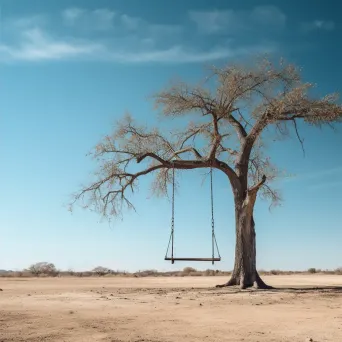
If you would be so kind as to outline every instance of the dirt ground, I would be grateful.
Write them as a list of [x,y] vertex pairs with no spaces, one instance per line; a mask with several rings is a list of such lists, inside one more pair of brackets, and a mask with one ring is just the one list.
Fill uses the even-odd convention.
[[276,286],[277,290],[257,291],[249,290],[241,291],[236,288],[215,289],[214,285],[228,279],[217,277],[151,278],[63,278],[20,279],[0,278],[0,325],[0,341],[110,341],[114,342],[129,341],[135,342],[242,341],[250,342],[289,341],[342,341],[342,276],[326,275],[265,276],[264,278],[270,285]]

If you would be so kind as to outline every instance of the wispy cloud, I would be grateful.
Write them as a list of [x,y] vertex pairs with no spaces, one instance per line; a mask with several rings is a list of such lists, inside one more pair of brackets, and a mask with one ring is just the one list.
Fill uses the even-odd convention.
[[[61,60],[100,60],[124,63],[145,63],[149,62],[172,63],[198,63],[236,57],[256,53],[274,51],[275,45],[271,42],[254,41],[249,43],[242,43],[233,39],[221,41],[206,46],[202,44],[203,39],[192,39],[191,37],[200,38],[198,32],[179,25],[167,25],[151,23],[141,18],[103,8],[88,10],[74,7],[65,9],[56,17],[40,15],[22,18],[7,18],[4,27],[0,49],[0,61],[24,61],[31,62]],[[252,12],[260,18],[269,16],[270,7],[259,7]]]
[[329,176],[336,175],[341,175],[342,178],[342,166],[338,166],[340,167],[335,167],[327,169],[315,171],[304,175],[302,176],[306,178],[307,179],[315,179]]
[[69,9],[65,9],[62,13],[62,16],[67,24],[73,25],[84,15],[85,11],[85,10],[78,8],[67,8]]
[[2,61],[14,60],[31,61],[54,60],[76,57],[81,55],[86,56],[91,56],[102,50],[101,45],[89,42],[58,40],[51,38],[39,29],[30,29],[22,33],[22,39],[18,46],[13,46],[2,44],[0,46],[0,57]]
[[302,23],[301,27],[302,31],[306,32],[317,31],[315,30],[327,31],[331,31],[335,29],[335,24],[333,21],[327,20],[329,21],[321,20],[315,20],[311,22],[306,22]]
[[122,23],[127,29],[134,30],[138,29],[143,23],[144,22],[140,19],[142,18],[133,17],[126,14],[122,14],[120,17],[120,19]]
[[[308,189],[311,190],[322,190],[327,189],[329,190],[337,188],[342,188],[342,180],[338,181],[327,181],[321,182],[308,186]],[[340,189],[339,190],[340,192]]]
[[304,181],[317,181],[322,180],[331,181],[331,177],[342,177],[342,166],[337,166],[339,167],[334,167],[332,168],[319,170],[306,173],[300,174],[294,176],[288,177],[284,180],[285,182]]
[[341,166],[320,170],[305,174],[299,176],[299,181],[308,181],[307,189],[314,191],[317,190],[322,190],[326,189],[330,190],[336,188],[342,188],[342,166]]
[[246,32],[253,30],[281,28],[285,27],[286,19],[286,15],[281,10],[274,6],[259,6],[249,11],[245,10],[205,11],[190,11],[189,16],[191,20],[195,23],[200,31],[204,33],[211,34],[221,32],[225,32],[228,34]]
[[[180,45],[165,49],[146,51],[142,51],[138,53],[126,51],[122,52],[112,51],[107,51],[107,58],[112,61],[136,63],[147,62],[176,63],[195,63],[212,61],[221,59],[241,56],[245,55],[249,52],[251,53],[262,50],[265,51],[265,47],[258,46],[245,48],[228,48],[230,47],[223,48],[219,47],[207,50],[190,49]],[[272,50],[270,46],[268,50]]]
[[8,18],[2,19],[1,26],[2,31],[5,30],[5,33],[12,31],[15,31],[19,32],[30,27],[42,27],[47,25],[48,21],[49,21],[47,15],[37,14],[36,15],[17,17]]
[[114,11],[104,8],[96,9],[92,11],[75,7],[66,9],[62,13],[62,17],[65,24],[67,25],[89,30],[107,30],[113,27],[116,14]]
[[[16,46],[0,45],[0,55],[2,60],[29,61],[39,61],[58,60],[80,58],[94,60],[101,60],[125,63],[159,62],[164,63],[190,63],[203,62],[242,55],[255,52],[266,48],[257,45],[255,46],[235,48],[231,47],[218,47],[207,50],[203,50],[191,48],[187,48],[181,45],[175,45],[168,48],[154,48],[153,41],[145,40],[140,41],[140,46],[136,45],[134,49],[131,47],[117,47],[114,40],[112,43],[104,42],[93,42],[88,40],[74,39],[58,39],[45,33],[39,29],[30,29],[23,32],[21,36],[21,43]],[[267,48],[271,51],[271,46]]]

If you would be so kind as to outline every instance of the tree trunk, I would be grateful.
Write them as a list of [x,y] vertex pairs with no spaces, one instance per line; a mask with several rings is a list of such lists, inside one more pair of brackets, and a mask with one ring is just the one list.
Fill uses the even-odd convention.
[[239,285],[241,289],[244,289],[253,286],[257,288],[267,289],[272,287],[265,284],[257,273],[256,266],[256,240],[255,225],[253,217],[253,210],[256,197],[256,192],[247,195],[243,201],[235,200],[236,237],[235,260],[234,269],[230,280],[226,284],[216,286],[219,287]]

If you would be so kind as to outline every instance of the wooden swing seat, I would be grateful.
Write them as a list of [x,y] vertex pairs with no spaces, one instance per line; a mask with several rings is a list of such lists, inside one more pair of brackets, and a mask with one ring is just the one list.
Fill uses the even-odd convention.
[[210,261],[208,262],[217,261],[221,261],[221,259],[220,257],[210,258],[200,258],[182,257],[165,257],[164,261],[165,260],[170,261]]

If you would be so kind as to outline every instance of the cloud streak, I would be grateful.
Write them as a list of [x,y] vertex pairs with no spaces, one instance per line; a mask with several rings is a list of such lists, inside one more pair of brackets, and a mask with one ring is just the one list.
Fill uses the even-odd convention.
[[39,29],[32,29],[22,32],[22,42],[17,46],[12,46],[4,44],[0,45],[0,56],[3,61],[13,60],[16,61],[31,61],[56,60],[79,56],[81,55],[90,56],[102,49],[100,45],[87,42],[71,42],[60,40],[55,40],[45,34]]
[[256,30],[282,29],[286,23],[286,15],[281,10],[274,6],[258,6],[249,11],[243,10],[238,11],[234,10],[217,11],[189,11],[189,18],[196,24],[199,31],[203,33],[210,34],[220,33],[220,32],[228,34],[237,33],[249,33]]
[[319,178],[324,177],[335,175],[342,175],[342,166],[338,167],[336,167],[328,169],[316,171],[302,176],[306,178],[307,179],[315,179]]
[[266,49],[271,50],[271,47],[261,46],[255,46],[235,48],[231,47],[218,47],[207,50],[203,50],[187,48],[181,45],[176,45],[163,49],[151,48],[151,42],[142,41],[140,46],[135,50],[128,48],[117,48],[114,40],[110,45],[103,42],[93,42],[89,40],[73,39],[58,39],[48,35],[39,29],[30,29],[22,33],[21,43],[16,46],[0,45],[0,55],[2,60],[27,61],[41,61],[71,59],[79,59],[98,60],[125,63],[144,63],[149,62],[172,63],[190,63],[203,62],[238,56],[259,51],[261,49]]
[[301,174],[285,178],[283,182],[289,183],[288,182],[308,181],[312,182],[315,181],[316,183],[309,186],[311,188],[319,188],[324,187],[324,184],[336,183],[340,184],[340,181],[334,182],[336,181],[331,181],[331,178],[338,177],[342,177],[342,166],[337,166],[339,167],[333,167],[333,168],[315,171],[309,173]]
[[314,31],[333,31],[335,28],[335,24],[333,21],[327,20],[329,21],[319,20],[315,20],[311,22],[305,22],[301,24],[302,31],[306,32],[306,33]]
[[[40,15],[29,17],[6,19],[4,34],[0,43],[0,62],[32,62],[64,60],[81,60],[104,61],[123,63],[197,63],[213,61],[263,52],[274,52],[275,44],[271,42],[266,43],[257,40],[244,44],[237,40],[218,40],[216,44],[204,45],[203,39],[199,39],[198,32],[179,25],[167,25],[150,23],[141,18],[131,16],[104,8],[89,10],[74,7],[63,10],[57,18]],[[258,7],[251,12],[258,17],[255,21],[267,18],[276,10],[272,7]]]
[[88,29],[94,30],[105,31],[110,29],[114,27],[114,19],[116,15],[114,11],[104,8],[97,9],[91,11],[80,8],[66,8],[62,13],[62,18],[65,24],[72,27],[75,27],[90,30]]
[[308,189],[311,190],[324,190],[326,189],[330,190],[336,188],[341,188],[342,186],[342,180],[340,181],[330,181],[322,182],[315,184],[309,186]]

